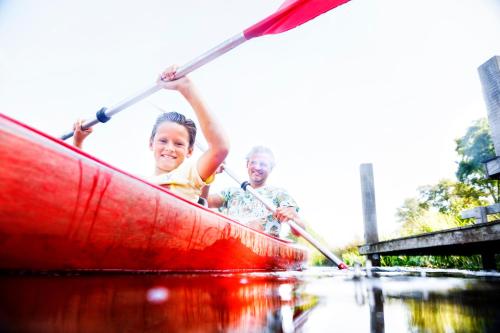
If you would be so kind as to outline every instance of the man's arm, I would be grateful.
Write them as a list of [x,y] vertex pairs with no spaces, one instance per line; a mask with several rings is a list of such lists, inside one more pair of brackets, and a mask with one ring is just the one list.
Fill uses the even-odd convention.
[[223,206],[224,204],[224,198],[219,194],[209,194],[207,199],[209,208],[219,208]]

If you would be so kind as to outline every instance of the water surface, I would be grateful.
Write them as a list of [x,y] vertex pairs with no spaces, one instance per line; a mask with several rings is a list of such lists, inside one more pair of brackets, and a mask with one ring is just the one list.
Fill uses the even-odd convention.
[[330,269],[311,269],[301,272],[228,274],[87,275],[34,275],[0,274],[0,332],[295,332],[500,332],[500,276],[495,274],[477,274],[457,271],[389,270],[375,272],[373,277]]

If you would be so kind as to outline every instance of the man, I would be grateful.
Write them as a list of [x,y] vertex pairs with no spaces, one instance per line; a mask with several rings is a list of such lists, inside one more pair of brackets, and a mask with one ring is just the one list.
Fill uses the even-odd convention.
[[274,155],[270,149],[262,146],[253,147],[247,156],[247,167],[250,186],[277,208],[276,212],[274,215],[257,199],[250,193],[236,187],[232,188],[226,189],[217,194],[212,194],[208,196],[208,206],[211,208],[219,208],[219,211],[255,229],[263,231],[276,237],[286,238],[289,234],[289,225],[280,223],[290,220],[293,220],[303,227],[303,224],[297,213],[298,209],[297,205],[291,196],[283,189],[278,188],[266,185],[266,181],[275,164]]

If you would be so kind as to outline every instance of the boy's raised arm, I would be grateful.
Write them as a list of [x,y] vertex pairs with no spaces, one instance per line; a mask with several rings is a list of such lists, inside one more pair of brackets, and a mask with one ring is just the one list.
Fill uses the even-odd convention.
[[189,103],[193,109],[199,122],[202,132],[206,139],[208,144],[208,148],[199,159],[197,163],[198,172],[200,176],[204,181],[214,174],[219,166],[225,159],[229,151],[229,141],[226,134],[214,115],[210,111],[202,99],[194,83],[187,77],[183,77],[173,81],[167,81],[175,77],[176,66],[171,66],[161,74],[158,80],[158,84],[164,88],[176,90],[180,92]]

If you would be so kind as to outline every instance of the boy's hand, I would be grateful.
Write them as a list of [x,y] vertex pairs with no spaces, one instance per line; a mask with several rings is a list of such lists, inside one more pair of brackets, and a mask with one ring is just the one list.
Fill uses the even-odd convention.
[[73,137],[73,145],[81,149],[85,138],[93,132],[93,128],[91,127],[85,130],[82,130],[82,125],[84,122],[84,120],[80,119],[74,123],[73,128],[74,132]]
[[161,87],[165,89],[176,90],[180,91],[182,93],[186,92],[189,88],[191,84],[190,79],[186,76],[179,78],[175,77],[178,66],[176,65],[172,65],[167,68],[157,79],[157,84]]
[[221,165],[220,164],[216,171],[216,174],[220,174],[224,172],[225,168],[225,166],[223,162]]

